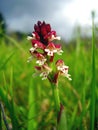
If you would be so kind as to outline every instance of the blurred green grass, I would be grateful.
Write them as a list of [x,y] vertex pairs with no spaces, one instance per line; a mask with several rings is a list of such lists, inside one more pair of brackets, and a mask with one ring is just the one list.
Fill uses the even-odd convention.
[[[15,130],[49,130],[55,128],[55,114],[54,103],[52,97],[52,91],[49,83],[47,80],[43,81],[38,77],[32,77],[34,70],[33,66],[35,62],[27,63],[27,59],[30,55],[29,52],[29,48],[31,48],[31,45],[29,41],[27,41],[26,37],[21,38],[21,40],[16,39],[6,35],[4,37],[0,41],[0,49],[1,47],[0,54],[0,100],[4,105],[7,118],[9,124]],[[70,41],[73,42],[69,44],[65,44],[64,41],[61,41],[63,48],[64,52],[62,56],[55,58],[62,58],[69,67],[69,72],[72,78],[72,81],[69,81],[65,78],[60,78],[59,85],[61,102],[64,104],[66,111],[68,121],[69,130],[73,129],[74,130],[90,130],[90,113],[91,91],[92,69],[92,47],[91,40],[80,39],[75,42],[78,44],[72,43],[75,41]],[[96,77],[96,86],[98,85],[98,74],[97,76],[98,68],[98,44],[96,44],[95,53],[96,51],[95,59],[96,69],[95,67]],[[96,112],[95,117],[97,121],[98,116],[97,109],[97,104],[98,100],[97,98],[95,106]],[[98,92],[97,86],[96,88],[96,96],[98,97]],[[3,129],[5,129],[4,123],[2,123]]]

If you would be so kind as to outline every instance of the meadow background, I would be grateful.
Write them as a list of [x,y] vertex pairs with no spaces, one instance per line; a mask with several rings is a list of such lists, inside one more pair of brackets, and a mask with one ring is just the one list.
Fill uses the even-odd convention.
[[[0,27],[0,102],[3,106],[3,108],[6,118],[7,123],[8,123],[10,128],[13,128],[13,130],[55,130],[55,110],[51,87],[48,80],[42,81],[40,77],[32,77],[34,70],[34,61],[30,63],[27,63],[27,60],[30,55],[29,50],[31,47],[31,43],[27,39],[27,34],[18,34],[14,32],[10,34],[5,33],[2,27],[2,22]],[[60,78],[59,83],[60,97],[61,101],[65,107],[67,120],[68,130],[87,130],[91,129],[90,124],[94,122],[94,129],[97,130],[98,126],[98,97],[98,67],[98,33],[96,28],[93,41],[91,37],[82,37],[78,26],[76,33],[76,37],[67,42],[62,39],[60,43],[62,44],[64,53],[61,57],[69,67],[69,74],[71,74],[72,82],[65,78]],[[6,130],[6,128],[3,117],[2,109],[0,109],[0,130]],[[97,87],[92,87],[92,74],[94,77],[96,74],[95,81],[95,86]],[[92,50],[93,46],[92,45],[92,41],[96,45],[94,50],[95,54],[93,58]],[[95,71],[92,66],[93,62],[93,59],[95,59]],[[93,120],[91,114],[92,110],[95,115]],[[90,28],[89,31],[92,32],[92,28]],[[96,93],[92,96],[93,91]],[[92,70],[94,70],[94,75]]]

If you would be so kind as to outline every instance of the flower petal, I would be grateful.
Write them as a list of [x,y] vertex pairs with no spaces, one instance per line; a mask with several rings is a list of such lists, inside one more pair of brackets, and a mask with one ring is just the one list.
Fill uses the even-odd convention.
[[56,49],[54,44],[51,42],[50,42],[47,47],[46,46],[45,52],[47,52],[47,55],[52,56],[53,56],[53,54],[57,52],[57,49]]
[[57,50],[57,54],[60,55],[63,53],[63,49],[62,51],[61,46],[60,44],[55,44],[55,46]]

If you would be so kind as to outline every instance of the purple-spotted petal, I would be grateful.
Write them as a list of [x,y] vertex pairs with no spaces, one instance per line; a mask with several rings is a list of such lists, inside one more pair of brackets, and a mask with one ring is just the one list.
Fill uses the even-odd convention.
[[66,77],[70,80],[73,80],[70,78],[70,74],[68,74],[68,71],[69,67],[65,65],[63,59],[62,61],[61,59],[57,61],[56,64],[57,70],[60,72],[58,73]]

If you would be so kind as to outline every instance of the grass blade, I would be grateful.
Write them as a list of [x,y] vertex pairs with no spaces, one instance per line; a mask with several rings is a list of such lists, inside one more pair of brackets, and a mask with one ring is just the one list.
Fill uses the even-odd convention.
[[61,116],[60,114],[60,119],[58,123],[57,124],[57,130],[68,130],[67,125],[67,119],[65,109],[62,104],[60,107],[61,114],[60,112]]
[[11,37],[6,35],[4,35],[4,37],[14,44],[21,52],[25,53],[25,51],[18,43],[18,42]]
[[14,104],[15,106],[14,100],[13,87],[12,89],[13,83],[13,69],[11,69],[10,83],[10,93],[11,97],[10,108],[11,108],[10,111],[11,120],[13,129],[16,130],[18,129],[18,124],[17,115],[16,117],[15,109]]
[[95,102],[96,98],[95,87],[95,36],[94,23],[94,12],[92,12],[92,78],[91,91],[91,108],[90,121],[91,121],[90,124],[91,125],[90,128],[92,130],[94,130],[94,126],[95,116]]
[[[34,94],[35,96],[35,91],[33,87],[34,87],[32,79],[31,78],[29,89],[29,99],[28,103],[29,101],[29,106],[28,119],[30,119],[33,115],[34,117],[36,113],[35,108],[35,103],[34,102],[35,98]],[[28,130],[35,129],[36,125],[36,123],[35,119],[31,119],[33,120],[28,121]]]
[[4,68],[5,66],[9,61],[15,53],[16,52],[13,52],[10,54],[9,55],[3,62],[1,60],[0,69],[0,70]]

